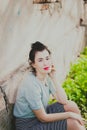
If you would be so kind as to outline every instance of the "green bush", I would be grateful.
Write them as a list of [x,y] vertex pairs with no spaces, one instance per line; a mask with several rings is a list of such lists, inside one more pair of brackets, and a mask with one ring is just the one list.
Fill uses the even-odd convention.
[[68,75],[67,75],[66,79],[63,84],[63,86],[67,94],[68,98],[69,99],[75,101],[78,105],[82,113],[83,116],[85,116],[83,117],[87,119],[87,46],[82,53],[81,52],[80,57],[78,57],[77,61],[73,64],[71,64],[70,70]]

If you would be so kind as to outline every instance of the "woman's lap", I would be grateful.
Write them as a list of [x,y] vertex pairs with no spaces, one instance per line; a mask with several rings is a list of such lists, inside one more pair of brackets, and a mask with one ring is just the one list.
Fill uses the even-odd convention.
[[[37,120],[37,118],[27,119],[21,119],[17,118],[16,121],[16,130],[67,130],[67,120],[55,121],[56,122],[43,123]],[[54,103],[54,104],[48,106],[47,109],[47,113],[57,113],[64,112],[65,111],[63,105],[58,103]]]

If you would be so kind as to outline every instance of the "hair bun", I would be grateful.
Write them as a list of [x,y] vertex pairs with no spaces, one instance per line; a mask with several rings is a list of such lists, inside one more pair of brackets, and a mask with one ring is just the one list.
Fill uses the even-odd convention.
[[38,41],[37,41],[31,45],[31,49],[37,49],[41,46],[43,46],[43,44]]

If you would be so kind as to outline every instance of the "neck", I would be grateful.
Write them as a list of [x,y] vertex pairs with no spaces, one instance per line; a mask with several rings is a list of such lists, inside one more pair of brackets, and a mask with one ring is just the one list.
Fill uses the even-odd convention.
[[47,74],[43,74],[37,73],[36,75],[39,80],[44,81],[46,80]]

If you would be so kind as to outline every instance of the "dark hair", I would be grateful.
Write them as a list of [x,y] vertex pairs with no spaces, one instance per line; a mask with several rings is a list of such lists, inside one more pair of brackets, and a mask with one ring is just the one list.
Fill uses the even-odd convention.
[[49,54],[51,54],[50,50],[46,47],[48,46],[46,46],[42,43],[38,41],[37,41],[31,45],[31,49],[29,53],[29,61],[30,67],[31,67],[33,72],[35,72],[35,70],[32,66],[32,63],[36,62],[35,61],[35,56],[36,52],[40,51],[47,50]]

